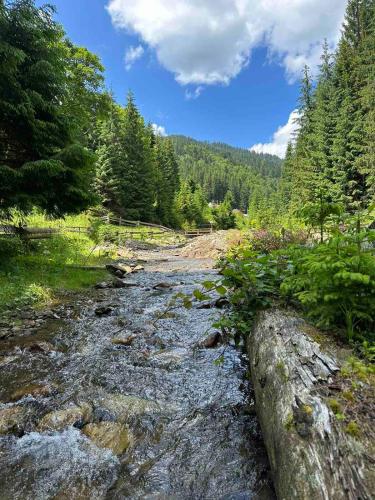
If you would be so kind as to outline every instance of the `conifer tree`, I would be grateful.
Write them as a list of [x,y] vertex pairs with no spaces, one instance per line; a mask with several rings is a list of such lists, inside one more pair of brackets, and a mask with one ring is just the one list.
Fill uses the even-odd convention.
[[69,83],[65,36],[61,26],[53,20],[54,9],[48,5],[38,8],[33,0],[15,0],[8,2],[0,1],[0,206],[0,211],[8,211],[12,206],[27,211],[37,206],[54,215],[83,210],[93,199],[90,192],[93,158],[77,141],[74,133],[75,117],[65,113],[63,105],[67,97]]
[[110,112],[109,118],[99,123],[98,141],[99,145],[96,152],[97,156],[96,173],[96,188],[103,206],[109,209],[115,213],[121,214],[125,201],[122,183],[123,179],[124,155],[121,138],[123,122],[123,111],[113,103]]
[[172,226],[176,225],[175,202],[175,198],[179,188],[179,174],[177,161],[171,141],[167,139],[157,138],[155,146],[157,178],[156,189],[156,213],[158,220],[164,224]]
[[122,174],[122,184],[121,188],[124,201],[122,208],[124,215],[131,219],[148,221],[153,218],[153,208],[155,181],[155,167],[152,150],[152,139],[146,129],[144,121],[135,104],[133,95],[130,91],[127,98],[127,104],[124,110],[124,117],[121,132],[121,139],[122,143],[121,148],[123,157]]

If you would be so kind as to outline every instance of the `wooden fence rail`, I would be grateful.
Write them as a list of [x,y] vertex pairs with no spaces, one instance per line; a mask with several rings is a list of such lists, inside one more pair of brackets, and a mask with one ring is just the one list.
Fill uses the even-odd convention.
[[[136,236],[141,236],[151,238],[155,236],[160,236],[168,234],[175,234],[191,238],[197,237],[203,235],[213,233],[213,227],[204,227],[182,231],[169,228],[160,225],[135,221],[130,221],[119,218],[102,218],[103,222],[118,226],[118,230],[112,236],[130,238]],[[9,224],[0,224],[0,236],[14,236],[18,235],[23,238],[28,240],[37,239],[46,239],[65,232],[84,234],[89,234],[90,228],[86,226],[76,226],[42,227],[17,226]],[[135,229],[138,228],[143,230],[135,231],[129,231],[131,227]]]

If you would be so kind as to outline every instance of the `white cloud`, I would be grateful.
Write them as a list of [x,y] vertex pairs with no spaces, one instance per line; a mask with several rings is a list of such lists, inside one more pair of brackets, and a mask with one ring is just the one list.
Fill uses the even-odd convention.
[[202,86],[198,86],[192,91],[188,89],[186,89],[185,94],[185,98],[188,100],[194,100],[198,98],[201,94],[204,89],[204,87]]
[[159,136],[166,137],[167,135],[165,127],[158,125],[154,123],[153,122],[152,127],[153,131],[155,135]]
[[298,110],[294,110],[290,115],[288,121],[285,125],[279,127],[277,131],[273,135],[272,142],[263,144],[256,144],[251,147],[250,150],[259,153],[266,153],[276,155],[281,158],[285,157],[287,146],[289,141],[292,140],[294,135],[298,129],[298,123],[296,122],[299,116]]
[[135,62],[136,61],[142,57],[144,53],[144,49],[142,45],[138,45],[137,47],[131,46],[128,48],[125,54],[125,66],[127,71],[129,71]]
[[183,85],[190,84],[200,85],[219,84],[228,84],[249,62],[252,48],[265,44],[271,57],[281,63],[285,68],[288,80],[293,80],[300,72],[305,62],[316,65],[321,43],[325,37],[332,46],[337,43],[344,14],[346,1],[342,0],[133,0],[109,0],[107,8],[116,27],[125,29],[140,36],[143,41],[155,50],[159,61],[166,69],[174,73],[178,82]]

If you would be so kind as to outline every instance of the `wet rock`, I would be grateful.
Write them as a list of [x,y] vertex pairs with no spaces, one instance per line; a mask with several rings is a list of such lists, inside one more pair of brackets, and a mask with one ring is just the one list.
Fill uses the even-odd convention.
[[153,289],[158,290],[169,289],[174,287],[175,286],[177,285],[165,282],[161,282],[154,286],[153,285]]
[[135,282],[126,281],[122,279],[118,278],[115,278],[113,281],[113,287],[116,288],[127,288],[140,286]]
[[201,310],[206,309],[211,309],[212,307],[212,303],[210,302],[203,302],[197,306],[197,309]]
[[115,416],[116,420],[122,423],[126,423],[130,419],[148,414],[154,414],[159,412],[160,408],[158,404],[152,401],[135,396],[118,394],[109,394],[109,395],[101,399],[96,402],[96,407],[105,409]]
[[41,397],[47,397],[57,392],[56,386],[51,385],[31,384],[27,385],[27,386],[20,388],[13,392],[10,398],[11,401],[17,401],[21,399],[26,396]]
[[28,346],[28,350],[32,353],[47,353],[52,352],[56,350],[54,346],[50,343],[49,342],[39,341],[41,342],[36,342]]
[[109,315],[112,311],[113,309],[109,306],[100,306],[95,309],[95,314],[98,316],[102,316]]
[[221,309],[228,306],[229,304],[229,303],[228,299],[224,297],[219,297],[214,303],[214,307],[220,309]]
[[203,340],[199,345],[202,348],[214,348],[216,347],[223,342],[222,336],[220,332],[215,332]]
[[124,272],[120,270],[116,270],[114,274],[115,274],[116,277],[121,278],[123,277],[125,273]]
[[11,406],[13,407],[5,408],[0,410],[0,435],[11,433],[19,434],[20,433],[24,423],[24,412],[22,406]]
[[136,336],[132,335],[129,336],[124,338],[113,338],[112,340],[112,344],[120,346],[130,346],[136,338]]
[[116,276],[117,276],[116,272],[120,271],[122,275],[127,274],[129,274],[133,272],[132,268],[129,266],[117,263],[118,264],[108,264],[107,263],[106,268],[110,273],[115,275]]
[[131,441],[128,429],[122,424],[114,422],[100,422],[98,423],[91,423],[86,425],[82,430],[83,433],[99,447],[109,449],[116,455],[122,455],[130,445]]
[[156,362],[158,367],[166,369],[172,368],[176,368],[177,366],[181,364],[183,357],[178,352],[162,350],[151,355],[151,359]]
[[101,283],[97,283],[95,286],[96,289],[105,289],[109,288],[109,286],[107,282],[99,282]]
[[133,268],[133,272],[137,272],[145,270],[144,269],[144,267],[140,265],[138,265]]
[[88,403],[81,406],[75,406],[65,409],[52,412],[45,415],[40,421],[38,425],[38,431],[58,431],[70,426],[81,427],[89,422],[92,417],[92,408]]

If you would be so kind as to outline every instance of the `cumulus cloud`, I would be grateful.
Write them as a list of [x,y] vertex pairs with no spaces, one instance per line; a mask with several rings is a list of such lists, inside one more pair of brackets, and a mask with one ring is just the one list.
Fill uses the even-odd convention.
[[147,44],[155,50],[159,61],[166,69],[174,73],[177,81],[183,85],[192,84],[198,85],[227,84],[249,63],[252,48],[264,45],[268,48],[269,56],[284,65],[288,80],[293,80],[300,72],[305,63],[316,64],[320,50],[321,42],[325,37],[332,46],[337,43],[344,14],[346,1],[340,0],[130,0],[109,0],[107,8],[115,26],[136,34]]
[[142,57],[144,53],[144,49],[142,45],[138,45],[137,47],[131,46],[128,48],[125,54],[125,66],[127,71],[129,71],[135,62],[136,61]]
[[165,127],[158,125],[154,123],[152,125],[152,129],[155,135],[159,136],[166,137],[167,135]]
[[298,129],[298,125],[297,120],[299,116],[298,110],[294,110],[290,115],[288,121],[285,125],[279,127],[277,131],[273,135],[272,142],[263,144],[259,143],[252,146],[249,150],[259,153],[266,153],[279,156],[279,157],[284,159],[287,147],[289,141],[293,139],[294,135]]

